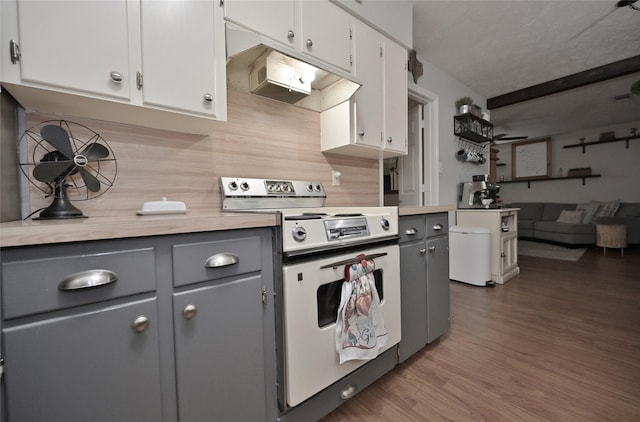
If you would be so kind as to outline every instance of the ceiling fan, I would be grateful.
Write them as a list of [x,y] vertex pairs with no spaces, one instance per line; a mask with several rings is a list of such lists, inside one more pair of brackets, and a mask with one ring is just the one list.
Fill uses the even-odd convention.
[[501,134],[494,135],[490,145],[500,145],[509,143],[513,142],[517,140],[521,140],[528,139],[528,136],[506,136],[508,135],[503,133]]

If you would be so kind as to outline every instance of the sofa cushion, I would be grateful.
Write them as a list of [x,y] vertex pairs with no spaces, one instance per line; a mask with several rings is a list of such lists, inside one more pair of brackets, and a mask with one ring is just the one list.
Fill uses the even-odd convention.
[[544,204],[532,202],[533,203],[512,203],[509,207],[515,208],[519,208],[518,215],[518,220],[533,220],[538,221],[542,219]]
[[575,224],[579,224],[583,221],[584,211],[576,211],[562,210],[559,217],[558,216],[557,222]]
[[621,203],[615,215],[617,217],[640,217],[640,203]]
[[539,231],[548,232],[554,232],[568,234],[595,234],[596,230],[595,225],[587,224],[575,224],[569,223],[541,221],[535,223],[535,230],[537,235]]
[[620,200],[615,200],[607,202],[602,202],[596,214],[596,217],[605,217],[614,216],[620,205]]
[[587,224],[591,224],[595,222],[594,217],[599,208],[600,204],[594,201],[584,204],[577,204],[576,210],[584,212],[582,223]]
[[570,204],[566,203],[545,203],[542,218],[543,221],[547,221],[556,222],[558,218],[563,210],[571,210],[576,211],[576,204],[574,203]]

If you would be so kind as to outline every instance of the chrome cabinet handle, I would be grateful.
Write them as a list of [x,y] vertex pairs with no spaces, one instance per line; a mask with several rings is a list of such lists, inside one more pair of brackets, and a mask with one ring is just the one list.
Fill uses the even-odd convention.
[[420,255],[425,255],[426,253],[426,249],[423,248],[419,250]]
[[213,98],[212,94],[208,93],[205,93],[203,96],[204,101],[205,101],[209,103],[213,102]]
[[187,304],[183,310],[183,315],[185,319],[190,320],[195,317],[197,313],[197,309],[195,305],[191,304]]
[[150,323],[149,318],[145,315],[140,315],[133,321],[132,326],[133,330],[138,333],[142,333],[143,332],[149,327]]
[[224,267],[236,264],[239,262],[239,258],[237,255],[230,253],[220,253],[212,256],[207,259],[205,263],[205,267],[210,268],[217,268]]
[[288,30],[287,34],[287,38],[290,40],[292,40],[295,36],[295,34],[293,30]]
[[393,140],[392,137],[388,137],[387,142],[392,143]]
[[116,71],[112,71],[110,74],[110,76],[111,80],[115,83],[120,84],[124,81],[124,75]]
[[307,39],[306,41],[306,45],[309,49],[310,48],[313,46],[313,41],[311,39]]
[[438,231],[442,230],[443,228],[443,226],[442,225],[438,223],[433,226],[433,230]]
[[346,400],[352,397],[357,393],[358,389],[358,387],[354,384],[350,384],[340,392],[340,395],[341,399]]
[[500,256],[501,258],[505,258],[506,256],[507,255],[503,252],[501,252]]
[[59,283],[58,290],[67,291],[79,290],[107,285],[116,282],[118,279],[117,275],[112,271],[101,269],[84,271],[72,274],[68,276]]
[[430,253],[432,253],[436,251],[436,247],[435,246],[431,246],[428,248]]
[[362,137],[365,135],[365,131],[361,129],[362,130],[359,130],[358,134],[361,138]]
[[418,231],[416,228],[412,227],[410,228],[408,228],[405,232],[406,235],[415,235],[419,232]]

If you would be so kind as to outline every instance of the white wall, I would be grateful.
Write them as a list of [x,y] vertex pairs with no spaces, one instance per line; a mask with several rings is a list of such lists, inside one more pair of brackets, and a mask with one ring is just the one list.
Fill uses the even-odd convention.
[[[625,202],[640,202],[640,143],[640,139],[630,141],[628,150],[625,146],[625,141],[587,146],[584,155],[581,148],[563,148],[563,146],[579,143],[581,138],[585,137],[585,142],[595,141],[599,139],[600,133],[614,131],[617,137],[625,137],[630,135],[630,129],[634,127],[640,129],[640,120],[625,125],[611,126],[552,136],[551,149],[552,176],[557,178],[560,167],[565,177],[569,169],[576,168],[590,167],[593,174],[601,174],[600,178],[587,179],[583,187],[581,179],[536,182],[532,182],[529,189],[526,183],[501,184],[500,196],[504,203],[530,201],[561,202],[588,202],[593,199],[602,201],[619,199]],[[511,148],[513,144],[506,144],[498,147],[500,163],[507,164],[497,168],[498,179],[502,175],[506,181],[511,179]]]
[[456,158],[456,153],[460,147],[459,139],[453,134],[453,117],[457,112],[454,101],[464,96],[471,96],[477,105],[486,108],[486,99],[472,89],[432,65],[426,60],[420,57],[419,61],[423,63],[424,73],[417,81],[417,85],[437,95],[439,107],[438,114],[438,130],[439,156],[436,161],[440,171],[439,184],[439,205],[457,205],[457,189],[458,183],[472,180],[471,176],[478,174],[488,174],[489,170],[488,157],[488,146],[484,148],[487,161],[484,165],[462,162]]

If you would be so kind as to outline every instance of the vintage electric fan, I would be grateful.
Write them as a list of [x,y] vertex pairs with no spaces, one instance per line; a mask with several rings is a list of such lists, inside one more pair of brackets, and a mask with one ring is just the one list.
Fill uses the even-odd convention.
[[51,204],[40,213],[39,219],[62,219],[83,217],[83,213],[70,202],[93,199],[103,194],[114,184],[117,172],[116,160],[112,150],[101,136],[89,128],[80,124],[63,120],[48,120],[40,123],[25,131],[18,143],[19,164],[22,172],[35,187],[45,193],[45,197],[53,197]]

